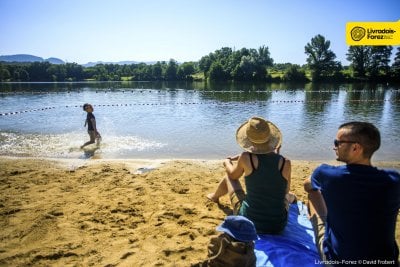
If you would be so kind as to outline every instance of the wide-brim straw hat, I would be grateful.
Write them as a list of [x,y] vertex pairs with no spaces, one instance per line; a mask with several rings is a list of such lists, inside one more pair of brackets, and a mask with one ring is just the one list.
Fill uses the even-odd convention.
[[281,132],[278,127],[271,122],[264,119],[260,117],[253,117],[245,122],[237,129],[236,136],[237,143],[245,150],[252,153],[257,154],[265,154],[273,151],[281,145],[282,140],[282,136]]

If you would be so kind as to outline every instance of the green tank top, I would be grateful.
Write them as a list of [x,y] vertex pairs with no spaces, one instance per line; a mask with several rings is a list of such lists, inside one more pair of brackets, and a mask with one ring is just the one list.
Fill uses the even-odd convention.
[[258,159],[258,168],[253,170],[251,174],[245,177],[246,193],[245,199],[242,203],[239,214],[245,216],[253,221],[258,233],[275,234],[281,232],[287,224],[287,212],[285,203],[285,199],[287,184],[287,180],[283,177],[279,168],[279,162],[282,157],[281,155],[274,153],[256,155]]

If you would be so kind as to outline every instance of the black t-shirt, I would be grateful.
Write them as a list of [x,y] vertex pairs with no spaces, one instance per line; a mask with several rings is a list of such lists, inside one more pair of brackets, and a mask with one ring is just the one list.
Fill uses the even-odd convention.
[[88,126],[88,131],[94,131],[93,122],[92,124],[92,120],[93,118],[95,121],[95,116],[91,113],[87,113],[87,120],[86,118]]

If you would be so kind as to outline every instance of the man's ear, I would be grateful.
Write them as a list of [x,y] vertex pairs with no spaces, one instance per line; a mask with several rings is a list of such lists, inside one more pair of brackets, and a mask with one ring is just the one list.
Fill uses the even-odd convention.
[[357,151],[361,154],[363,154],[363,148],[359,143],[355,143],[354,145],[353,143],[353,152],[356,152]]

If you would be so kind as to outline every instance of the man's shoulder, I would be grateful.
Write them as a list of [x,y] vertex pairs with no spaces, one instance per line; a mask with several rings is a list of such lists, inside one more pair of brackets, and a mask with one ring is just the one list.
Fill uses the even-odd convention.
[[340,165],[338,166],[326,164],[322,164],[318,166],[315,170],[316,171],[339,171],[343,170],[345,165]]
[[390,179],[394,181],[395,182],[400,183],[400,173],[398,171],[391,169],[377,169],[382,175],[390,177]]
[[395,176],[400,177],[400,173],[396,170],[392,169],[386,169],[378,168],[378,170],[386,173],[390,175],[391,175]]
[[316,176],[336,178],[347,176],[351,173],[349,170],[347,165],[336,165],[324,164],[319,165],[314,171],[314,175]]
[[315,169],[312,175],[312,178],[321,179],[329,177],[334,177],[341,176],[343,172],[343,166],[337,166],[326,164],[321,164]]

